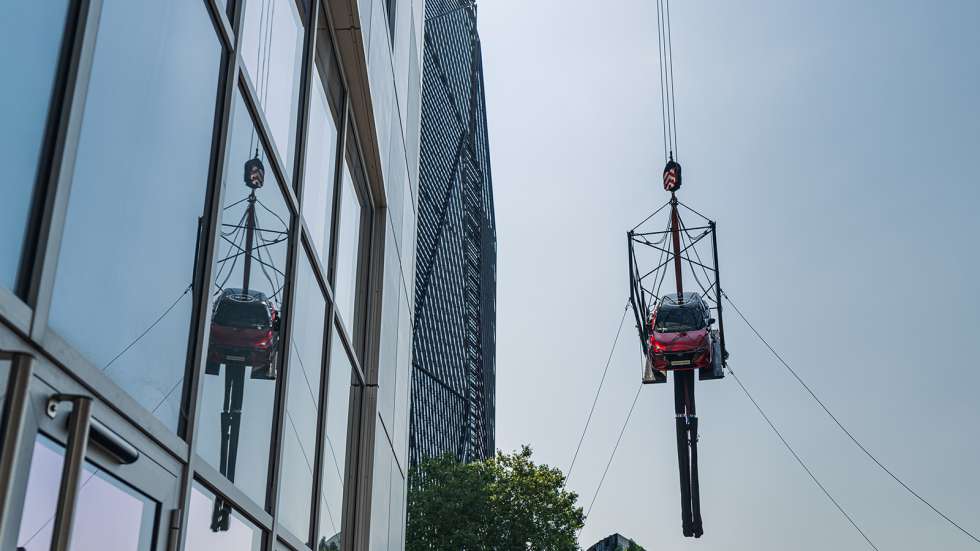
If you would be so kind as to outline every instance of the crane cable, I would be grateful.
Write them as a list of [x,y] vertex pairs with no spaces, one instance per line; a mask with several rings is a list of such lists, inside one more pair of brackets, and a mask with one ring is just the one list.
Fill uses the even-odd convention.
[[661,100],[661,111],[663,124],[664,152],[665,162],[669,159],[677,158],[676,103],[674,87],[672,43],[671,38],[669,0],[657,0],[658,48],[658,54]]
[[779,354],[748,320],[740,310],[723,290],[722,295],[734,309],[738,315],[775,357],[790,373],[850,440],[882,470],[907,491],[954,527],[974,541],[980,544],[980,539],[957,523],[914,490],[905,482],[890,470],[855,437],[828,408],[824,403],[802,379],[797,373]]
[[797,453],[782,435],[768,416],[730,367],[727,368],[729,372],[766,422],[782,443],[793,456],[800,466],[803,468],[813,481],[822,491],[838,510],[861,535],[870,546],[877,551],[879,551],[879,549],[827,489],[820,481]]
[[[624,434],[627,428],[644,384],[642,382],[638,387],[630,407],[628,413],[606,465],[597,487],[584,518],[587,519],[591,512],[615,456]],[[584,527],[584,523],[578,530],[579,535]]]
[[593,402],[579,441],[567,472],[565,476],[567,481],[569,479],[583,443],[595,409],[603,385],[615,350],[620,336],[621,332],[630,304],[629,300],[627,300],[619,326],[607,359],[598,387],[597,387]]

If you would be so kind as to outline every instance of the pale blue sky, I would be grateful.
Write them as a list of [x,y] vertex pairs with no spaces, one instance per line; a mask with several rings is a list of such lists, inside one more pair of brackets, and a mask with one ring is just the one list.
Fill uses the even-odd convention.
[[[680,158],[686,177],[681,199],[718,221],[724,289],[860,440],[900,476],[970,530],[980,533],[980,447],[977,443],[980,328],[977,246],[980,173],[980,2],[919,2],[677,1],[671,2]],[[567,469],[628,293],[624,232],[667,199],[658,181],[662,164],[655,3],[637,0],[611,2],[486,0],[480,7],[499,241],[497,443],[505,450],[530,442],[538,460]],[[584,547],[617,530],[653,550],[866,549],[866,545],[794,462],[730,378],[698,386],[704,538],[695,542],[681,537],[671,388],[646,387],[582,538]],[[978,546],[903,492],[845,438],[733,314],[726,316],[732,366],[805,460],[882,550],[974,549]],[[588,505],[639,380],[639,345],[628,321],[570,485]]]

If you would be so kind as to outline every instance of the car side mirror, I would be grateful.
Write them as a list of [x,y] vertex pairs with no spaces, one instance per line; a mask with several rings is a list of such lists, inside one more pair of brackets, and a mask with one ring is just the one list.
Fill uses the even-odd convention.
[[281,326],[280,319],[281,318],[277,317],[272,321],[272,329],[278,332],[279,331]]
[[716,319],[712,317],[708,319],[708,325],[713,325],[716,321]]

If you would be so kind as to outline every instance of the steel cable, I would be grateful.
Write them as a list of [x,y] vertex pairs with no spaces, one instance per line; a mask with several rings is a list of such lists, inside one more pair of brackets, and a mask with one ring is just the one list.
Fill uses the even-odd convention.
[[980,544],[980,539],[957,523],[914,490],[905,482],[891,471],[854,436],[829,409],[823,402],[792,368],[756,329],[726,294],[722,291],[722,295],[751,330],[815,401],[849,439],[869,458],[882,470],[907,491],[954,527],[974,541]]
[[[586,520],[590,514],[598,495],[620,444],[623,436],[627,428],[639,396],[644,385],[641,383],[638,387],[628,413],[608,461],[604,470],[585,516]],[[584,525],[579,530],[579,534],[584,527]]]
[[861,535],[870,546],[877,551],[879,551],[877,546],[871,540],[868,536],[857,524],[854,520],[843,508],[840,504],[814,474],[803,460],[786,440],[775,426],[769,417],[750,393],[731,368],[729,367],[729,372],[766,422],[782,443],[793,456],[795,459],[838,510]]
[[630,301],[627,300],[622,316],[599,383],[594,398],[591,408],[574,454],[566,475],[566,481],[570,478],[571,474],[587,432],[589,426],[602,388],[615,350],[621,333],[622,328],[628,312]]

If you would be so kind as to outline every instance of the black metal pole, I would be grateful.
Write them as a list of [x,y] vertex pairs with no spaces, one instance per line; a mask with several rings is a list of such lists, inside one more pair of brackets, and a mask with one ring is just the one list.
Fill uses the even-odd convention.
[[642,347],[644,354],[647,354],[648,342],[647,343],[646,314],[642,285],[639,289],[639,297],[637,297],[637,284],[634,271],[635,259],[631,232],[627,232],[630,287],[630,300],[634,315]]
[[727,359],[728,355],[725,343],[725,338],[722,307],[722,290],[720,284],[720,269],[718,261],[718,252],[716,232],[716,225],[713,221],[709,223],[711,230],[712,239],[713,259],[715,271],[715,293],[717,308],[720,340],[721,344],[722,358],[723,363]]
[[698,420],[696,412],[696,406],[694,389],[695,379],[693,370],[686,373],[686,378],[689,382],[688,391],[688,433],[690,453],[690,482],[692,525],[693,537],[699,538],[703,533],[702,521],[700,509],[699,482],[697,449],[698,437]]
[[679,302],[683,302],[683,286],[682,273],[681,252],[679,230],[679,218],[677,208],[678,202],[674,193],[672,193],[670,202],[671,206],[671,226],[672,242],[674,254],[674,267],[677,293]]
[[250,272],[254,242],[255,220],[255,204],[257,199],[253,190],[248,197],[248,202],[246,220],[246,239],[244,256],[243,277],[243,294],[248,294],[250,282]]
[[685,404],[686,400],[686,390],[683,384],[684,372],[674,372],[675,416],[680,489],[681,497],[682,521],[682,528],[684,536],[689,537],[693,536],[692,515],[691,509],[690,460],[688,441],[687,417]]

